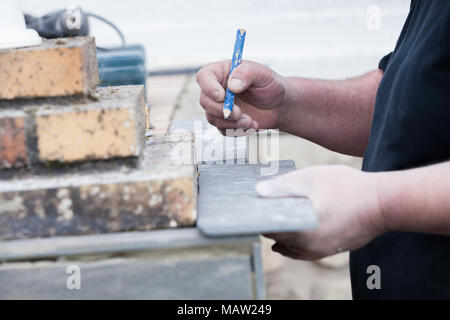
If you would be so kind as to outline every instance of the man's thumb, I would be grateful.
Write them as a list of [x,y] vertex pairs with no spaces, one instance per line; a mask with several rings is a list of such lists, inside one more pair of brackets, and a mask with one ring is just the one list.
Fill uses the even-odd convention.
[[249,64],[242,64],[235,69],[231,75],[228,81],[228,87],[232,92],[237,94],[241,93],[247,89],[252,85],[252,81],[253,77],[252,73],[252,69]]
[[306,197],[307,193],[304,186],[298,181],[292,180],[289,175],[285,175],[272,180],[268,180],[260,182],[256,185],[256,190],[259,196],[271,198],[272,197]]

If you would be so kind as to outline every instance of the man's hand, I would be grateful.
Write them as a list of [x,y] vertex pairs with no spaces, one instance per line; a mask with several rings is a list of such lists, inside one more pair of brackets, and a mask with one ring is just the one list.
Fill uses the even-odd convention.
[[[369,138],[375,99],[379,84],[383,74],[382,70],[375,70],[357,78],[344,80],[323,80],[281,76],[265,66],[245,60],[233,73],[229,78],[230,61],[223,61],[210,64],[201,69],[197,75],[197,81],[201,89],[200,103],[205,110],[207,120],[224,134],[227,129],[277,129],[309,140],[337,152],[358,156],[363,156]],[[229,120],[224,120],[223,113],[223,105],[227,86],[236,96],[235,107]]]
[[272,180],[261,182],[256,187],[258,194],[263,197],[308,197],[312,202],[319,221],[319,226],[317,230],[300,233],[289,233],[265,235],[277,241],[272,250],[294,259],[312,260],[318,259],[345,251],[354,250],[363,246],[373,239],[387,230],[379,204],[377,188],[377,174],[371,173],[366,173],[344,166],[317,166],[291,173]]
[[[200,103],[206,112],[206,117],[209,123],[217,127],[223,134],[228,129],[255,129],[256,131],[260,129],[279,128],[283,120],[281,116],[284,113],[280,111],[286,97],[286,80],[281,76],[270,69],[254,62],[244,61],[238,68],[237,67],[229,79],[230,61],[223,61],[210,64],[201,69],[197,75],[197,81],[201,89]],[[223,119],[223,106],[225,95],[225,89],[228,87],[236,96],[235,105],[232,114],[228,120]]]

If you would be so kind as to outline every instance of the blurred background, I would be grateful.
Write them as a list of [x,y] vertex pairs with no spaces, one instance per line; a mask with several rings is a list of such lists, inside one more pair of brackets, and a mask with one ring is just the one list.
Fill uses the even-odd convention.
[[[148,66],[151,70],[201,65],[219,59],[229,59],[235,36],[235,29],[242,27],[248,30],[248,36],[246,43],[245,58],[268,64],[280,73],[289,75],[304,74],[318,76],[348,76],[372,68],[382,54],[392,49],[409,8],[409,0],[281,0],[277,1],[261,0],[239,0],[219,1],[197,0],[190,1],[178,0],[154,1],[135,0],[121,1],[99,0],[20,0],[24,11],[39,15],[73,4],[79,5],[84,9],[101,15],[109,19],[121,28],[129,43],[143,43],[148,51]],[[92,21],[92,30],[99,45],[119,44],[119,39],[109,27],[97,21]],[[380,8],[379,14],[370,9],[371,5]],[[319,62],[322,67],[318,70],[312,66]]]
[[[25,12],[35,15],[40,15],[72,5],[80,5],[83,9],[100,15],[114,22],[123,32],[129,44],[143,44],[146,50],[148,71],[156,73],[166,70],[195,69],[209,62],[230,58],[236,30],[241,27],[248,31],[244,58],[268,65],[282,75],[340,79],[355,76],[376,68],[381,57],[393,49],[409,9],[410,0],[277,0],[231,0],[222,2],[207,0],[175,0],[155,1],[133,0],[122,1],[100,0],[20,0]],[[271,242],[263,239],[263,256],[268,299],[351,299],[347,253],[316,262],[292,261],[270,251]],[[282,134],[280,146],[280,159],[295,159],[298,168],[321,164],[345,164],[360,168],[361,159],[339,155],[296,137]],[[199,91],[192,73],[178,100],[175,118],[192,117],[203,117],[203,112],[198,102]],[[92,20],[91,31],[99,46],[120,45],[120,40],[116,33],[105,24]],[[164,90],[170,90],[170,81],[163,82]],[[149,91],[156,90],[149,79]]]

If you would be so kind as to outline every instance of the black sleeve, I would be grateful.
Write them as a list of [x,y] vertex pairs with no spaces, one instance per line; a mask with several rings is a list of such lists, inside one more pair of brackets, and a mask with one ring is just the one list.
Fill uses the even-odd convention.
[[[411,21],[412,15],[417,4],[417,0],[413,0],[411,1],[410,10],[408,16],[403,27],[400,35],[396,45],[395,50],[396,50],[403,41],[405,34],[407,31],[409,27]],[[389,64],[391,58],[393,54],[393,52],[391,52],[385,56],[380,60],[378,68],[383,71],[385,71]]]
[[391,57],[393,53],[393,51],[385,56],[380,60],[378,68],[382,70],[383,71],[385,71],[389,63]]

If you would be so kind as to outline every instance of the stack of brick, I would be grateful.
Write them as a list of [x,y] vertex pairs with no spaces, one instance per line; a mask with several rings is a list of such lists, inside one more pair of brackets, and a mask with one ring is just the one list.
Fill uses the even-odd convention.
[[143,86],[131,86],[96,88],[99,81],[94,38],[74,38],[69,39],[45,40],[41,46],[0,51],[0,240],[130,231],[144,231],[153,229],[192,226],[196,218],[196,188],[197,175],[195,166],[187,161],[181,162],[174,155],[174,150],[187,150],[192,153],[192,137],[159,136],[145,143],[145,113],[144,90]]

